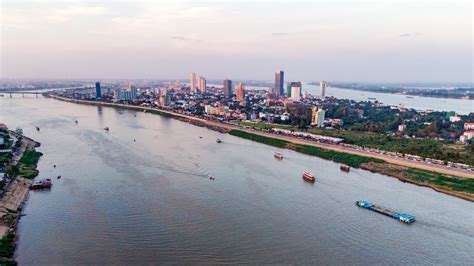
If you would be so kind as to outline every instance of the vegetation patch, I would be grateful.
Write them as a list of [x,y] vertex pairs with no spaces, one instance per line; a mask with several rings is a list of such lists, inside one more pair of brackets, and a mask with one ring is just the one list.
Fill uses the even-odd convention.
[[26,150],[17,165],[18,171],[16,175],[24,177],[30,179],[32,179],[36,177],[38,173],[37,169],[37,164],[40,158],[43,154],[34,150]]
[[359,167],[361,164],[369,162],[382,163],[384,162],[384,160],[352,154],[341,152],[323,149],[316,147],[308,145],[304,145],[298,144],[300,145],[296,145],[295,150],[302,153],[334,161],[340,163],[346,164],[352,167]]
[[381,163],[385,162],[383,160],[374,158],[366,157],[358,155],[335,151],[322,149],[320,148],[308,145],[296,144],[283,140],[273,138],[250,133],[238,130],[232,130],[228,133],[231,135],[255,141],[269,145],[281,148],[286,148],[294,150],[298,152],[313,156],[316,156],[325,159],[331,160],[337,162],[346,164],[353,167],[359,167],[361,164],[369,162]]
[[259,135],[245,132],[244,131],[236,130],[230,130],[229,133],[231,135],[247,139],[265,144],[281,148],[285,148],[289,142],[284,140],[277,139]]
[[360,166],[364,169],[375,172],[396,177],[403,181],[411,182],[420,185],[422,185],[445,191],[453,191],[463,193],[468,196],[462,198],[474,199],[474,179],[457,177],[426,170],[406,167],[387,163],[367,163]]
[[[0,240],[0,257],[5,258],[12,258],[14,253],[15,247],[15,234],[16,233],[10,232]],[[6,264],[9,262],[7,261],[0,261],[1,266],[2,265],[12,265],[10,264]]]

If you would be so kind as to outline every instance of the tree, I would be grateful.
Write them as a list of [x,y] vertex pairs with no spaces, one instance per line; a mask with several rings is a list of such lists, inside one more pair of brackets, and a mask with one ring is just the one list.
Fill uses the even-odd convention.
[[13,177],[19,174],[20,171],[17,165],[13,165],[13,166],[8,167],[5,172],[6,176],[11,177]]

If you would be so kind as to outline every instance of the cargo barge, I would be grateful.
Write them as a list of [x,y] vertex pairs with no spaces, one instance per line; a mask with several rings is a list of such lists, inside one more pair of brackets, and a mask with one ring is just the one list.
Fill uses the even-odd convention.
[[415,222],[416,220],[414,216],[406,214],[400,213],[398,213],[380,206],[375,205],[363,200],[358,200],[360,201],[356,201],[356,205],[359,207],[371,210],[381,214],[385,215],[402,222],[410,224]]

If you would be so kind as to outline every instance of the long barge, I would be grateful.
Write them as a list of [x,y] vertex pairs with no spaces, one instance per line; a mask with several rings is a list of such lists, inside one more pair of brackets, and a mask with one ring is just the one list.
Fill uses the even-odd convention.
[[378,213],[385,215],[402,222],[411,224],[412,223],[416,221],[415,217],[411,215],[402,213],[399,213],[385,208],[377,205],[375,205],[363,200],[358,200],[360,201],[356,201],[356,205],[359,207],[371,210]]

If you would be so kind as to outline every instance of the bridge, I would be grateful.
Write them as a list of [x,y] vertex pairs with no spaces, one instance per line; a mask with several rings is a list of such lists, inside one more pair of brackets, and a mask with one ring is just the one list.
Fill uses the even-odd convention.
[[14,93],[15,94],[21,94],[23,97],[24,99],[25,95],[35,95],[37,99],[39,94],[40,95],[44,93],[44,92],[26,91],[0,91],[0,97],[4,97],[7,93],[12,99]]

